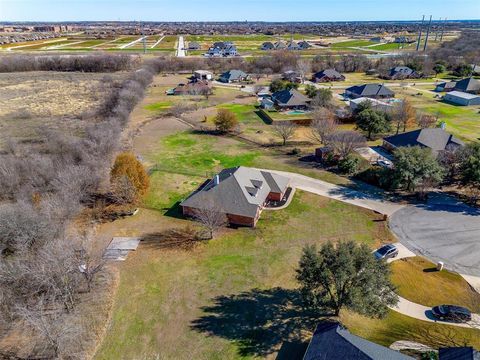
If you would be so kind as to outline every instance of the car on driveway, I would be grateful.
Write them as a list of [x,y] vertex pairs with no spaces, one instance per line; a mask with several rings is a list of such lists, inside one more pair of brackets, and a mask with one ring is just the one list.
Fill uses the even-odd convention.
[[391,169],[393,168],[393,163],[391,161],[382,159],[380,159],[376,161],[376,165],[386,168]]
[[393,258],[394,258],[398,255],[399,251],[397,247],[395,245],[391,244],[387,244],[376,250],[374,253],[375,258],[378,260]]
[[472,318],[471,311],[467,308],[455,305],[440,305],[432,308],[432,312],[435,317],[441,320],[446,320],[454,322],[466,322],[471,321]]

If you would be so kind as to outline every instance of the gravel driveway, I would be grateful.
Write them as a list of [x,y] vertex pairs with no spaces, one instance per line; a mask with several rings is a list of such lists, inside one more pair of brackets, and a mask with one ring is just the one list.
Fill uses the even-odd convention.
[[401,242],[412,250],[425,256],[433,261],[443,261],[446,267],[457,272],[469,275],[480,276],[480,210],[468,206],[450,197],[434,194],[427,204],[407,206],[395,212],[390,219],[390,227]]

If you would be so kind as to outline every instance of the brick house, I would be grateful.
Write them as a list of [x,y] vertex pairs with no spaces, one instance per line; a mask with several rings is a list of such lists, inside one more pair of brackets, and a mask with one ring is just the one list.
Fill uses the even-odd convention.
[[194,216],[196,212],[205,209],[213,208],[225,214],[230,224],[244,226],[255,227],[262,211],[268,201],[280,201],[284,196],[289,186],[290,180],[286,177],[269,172],[241,166],[239,167],[224,169],[192,194],[180,204],[182,211],[185,216]]

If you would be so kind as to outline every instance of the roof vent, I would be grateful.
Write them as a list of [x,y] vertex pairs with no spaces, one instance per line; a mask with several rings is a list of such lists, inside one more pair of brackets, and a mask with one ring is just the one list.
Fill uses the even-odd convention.
[[218,173],[216,176],[215,174],[214,181],[214,185],[218,185],[220,181]]

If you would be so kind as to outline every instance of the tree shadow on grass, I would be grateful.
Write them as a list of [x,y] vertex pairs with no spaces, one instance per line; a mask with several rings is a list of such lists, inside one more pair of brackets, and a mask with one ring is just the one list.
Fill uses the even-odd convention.
[[209,336],[217,336],[235,342],[239,347],[239,356],[258,356],[263,357],[284,348],[279,354],[292,351],[290,346],[284,344],[296,344],[294,352],[298,352],[303,345],[304,331],[313,331],[317,323],[321,318],[330,315],[320,314],[304,307],[299,291],[279,288],[265,290],[257,289],[227,296],[220,296],[213,299],[213,305],[201,308],[205,314],[191,323],[191,328],[196,331],[205,333]]
[[141,239],[142,245],[157,249],[168,250],[190,250],[201,243],[203,239],[199,237],[197,230],[190,227],[178,229],[171,229],[160,232],[155,232],[144,235]]

